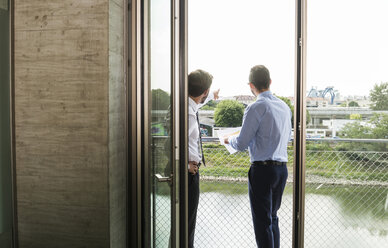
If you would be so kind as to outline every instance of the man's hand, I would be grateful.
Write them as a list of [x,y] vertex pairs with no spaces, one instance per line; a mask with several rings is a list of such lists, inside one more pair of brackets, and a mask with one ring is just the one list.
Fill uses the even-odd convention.
[[225,144],[229,144],[229,140],[228,142],[229,137],[224,137],[224,142]]
[[214,100],[217,100],[219,97],[219,93],[220,89],[219,89],[217,90],[216,90],[213,92],[214,96]]
[[189,161],[189,167],[188,165],[189,169],[189,172],[194,175],[198,172],[198,168],[197,164],[199,163],[193,161]]

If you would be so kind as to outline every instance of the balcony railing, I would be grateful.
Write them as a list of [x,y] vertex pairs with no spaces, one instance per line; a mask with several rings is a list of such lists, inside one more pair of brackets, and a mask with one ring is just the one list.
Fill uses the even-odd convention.
[[[305,247],[339,247],[344,248],[349,247],[385,247],[388,240],[388,140],[314,139],[309,139],[306,148],[306,166]],[[256,247],[254,236],[248,195],[247,176],[250,165],[249,153],[245,152],[231,154],[214,139],[204,139],[204,152],[206,159],[206,167],[200,167],[201,186],[195,241],[197,247]],[[281,247],[291,247],[292,235],[292,195],[293,173],[293,149],[290,143],[289,150],[289,161],[288,165],[289,175],[281,207],[278,214],[281,232]]]

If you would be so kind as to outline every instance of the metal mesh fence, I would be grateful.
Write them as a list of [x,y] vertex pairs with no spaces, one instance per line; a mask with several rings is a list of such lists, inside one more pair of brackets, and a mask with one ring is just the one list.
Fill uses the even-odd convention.
[[[326,143],[322,141],[308,143],[306,153],[305,238],[305,248],[331,247],[350,248],[386,247],[388,240],[388,157],[387,144],[346,143],[339,140],[335,143]],[[204,142],[204,152],[206,159],[206,167],[202,166],[200,170],[200,194],[195,241],[195,247],[256,247],[248,193],[247,176],[250,165],[248,152],[242,152],[231,154],[223,147],[216,143]],[[281,236],[281,247],[292,247],[292,215],[293,149],[290,145],[288,166],[289,174],[281,208],[278,213]],[[170,218],[170,202],[167,189],[160,185],[156,197],[155,227],[156,231],[156,247],[168,247],[169,231],[170,226],[164,226]],[[162,147],[154,150],[157,161],[162,161],[157,169],[163,174],[166,160],[163,156],[164,151]]]
[[[340,142],[333,144],[323,144],[319,142],[311,142],[306,153],[306,194],[305,247],[364,247],[385,247],[388,242],[388,152],[366,151],[354,151],[355,148],[365,148],[365,145],[345,145]],[[250,165],[248,152],[230,154],[222,147],[214,143],[205,143],[204,148],[207,166],[200,169],[201,179],[201,191],[197,221],[196,238],[196,247],[256,247],[248,195],[247,176]],[[289,161],[288,166],[289,176],[281,207],[278,214],[281,233],[281,247],[292,247],[292,201],[293,165],[293,149],[289,146]]]
[[[152,223],[151,228],[153,247],[169,247],[172,217],[171,214],[171,194],[169,184],[165,182],[159,183],[154,176],[151,185],[153,194],[151,200],[152,211],[151,218]],[[151,156],[152,170],[151,175],[159,174],[162,176],[166,177],[170,176],[171,171],[169,170],[171,166],[169,161],[171,154],[167,147],[169,147],[168,141],[170,141],[167,136],[154,136],[152,140],[152,151]]]
[[[201,167],[200,171],[201,179],[201,190],[198,213],[195,240],[196,247],[256,247],[251,211],[248,194],[248,190],[247,177],[250,166],[250,161],[248,152],[242,152],[231,154],[224,148],[216,144],[209,143],[205,143],[204,148],[204,152],[206,160],[206,167]],[[292,187],[286,186],[286,191],[279,214],[281,234],[281,247],[291,247],[292,227]],[[288,164],[289,173],[292,174],[292,156],[290,156],[291,160]],[[290,150],[292,154],[292,147]]]

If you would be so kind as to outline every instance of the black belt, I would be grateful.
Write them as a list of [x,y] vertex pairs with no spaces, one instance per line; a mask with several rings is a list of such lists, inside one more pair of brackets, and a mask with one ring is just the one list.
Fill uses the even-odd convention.
[[261,165],[259,166],[264,165],[286,165],[287,163],[288,162],[283,162],[271,160],[268,160],[264,161],[255,161],[251,164],[257,165]]

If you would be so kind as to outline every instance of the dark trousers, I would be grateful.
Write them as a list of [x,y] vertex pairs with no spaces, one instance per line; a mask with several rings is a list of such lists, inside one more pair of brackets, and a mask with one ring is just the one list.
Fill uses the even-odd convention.
[[277,212],[280,207],[283,193],[288,175],[288,171],[286,165],[258,165],[252,164],[248,173],[249,183],[249,195],[253,222],[257,246],[260,248],[279,248],[280,244],[280,238]]
[[188,173],[188,246],[189,248],[193,248],[194,246],[194,238],[197,212],[199,200],[199,172],[194,175],[190,173]]

